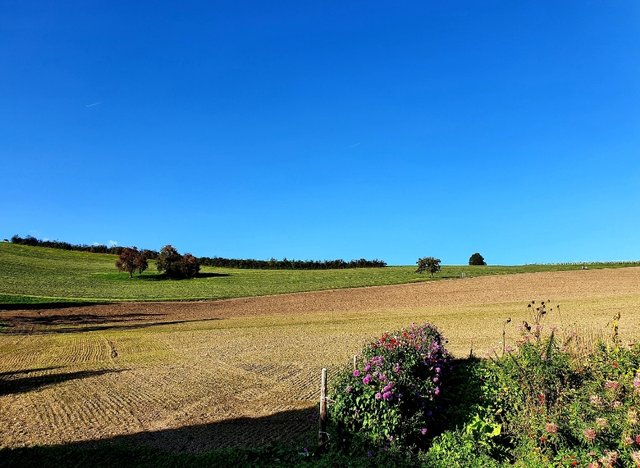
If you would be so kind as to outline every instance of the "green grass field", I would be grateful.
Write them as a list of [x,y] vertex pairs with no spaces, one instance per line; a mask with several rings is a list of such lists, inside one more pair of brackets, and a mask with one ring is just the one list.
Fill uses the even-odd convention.
[[[428,274],[416,274],[414,266],[336,270],[251,270],[216,268],[202,268],[203,277],[187,280],[174,280],[164,279],[155,272],[155,265],[151,261],[149,270],[141,276],[130,279],[127,273],[118,272],[114,267],[116,256],[0,243],[0,305],[35,304],[78,302],[145,301],[219,299],[355,287],[398,284],[432,280]],[[579,269],[581,265],[571,264],[552,265],[498,266],[473,267],[469,266],[444,266],[434,279],[457,278],[464,272],[468,277],[488,275]],[[632,266],[640,263],[597,263],[589,264],[590,269]]]

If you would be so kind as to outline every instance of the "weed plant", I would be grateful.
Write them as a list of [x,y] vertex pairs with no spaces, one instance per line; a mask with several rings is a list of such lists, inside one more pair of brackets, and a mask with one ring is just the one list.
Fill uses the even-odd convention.
[[431,466],[473,465],[477,462],[485,466],[513,463],[524,466],[640,467],[640,344],[623,345],[618,334],[619,314],[612,320],[612,336],[608,341],[598,340],[586,353],[584,344],[574,332],[561,341],[555,330],[544,331],[544,317],[551,311],[544,302],[538,305],[533,302],[529,305],[533,321],[522,323],[522,337],[515,350],[507,349],[500,357],[495,353],[475,370],[481,383],[481,396],[470,419],[458,430],[441,434],[421,457],[424,464]]

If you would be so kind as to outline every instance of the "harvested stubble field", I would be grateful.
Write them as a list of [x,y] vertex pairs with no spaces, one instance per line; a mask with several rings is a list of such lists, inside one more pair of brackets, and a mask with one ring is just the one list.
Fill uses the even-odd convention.
[[492,348],[501,348],[502,325],[507,316],[513,319],[507,328],[507,342],[512,345],[518,337],[518,324],[528,318],[526,304],[533,299],[561,303],[561,314],[552,312],[547,323],[602,332],[615,313],[622,313],[620,332],[625,339],[640,339],[640,267],[630,268],[493,276],[402,285],[324,291],[208,302],[154,303],[125,303],[42,310],[20,310],[0,312],[0,320],[5,324],[0,333],[0,447],[65,444],[99,440],[147,444],[169,450],[192,452],[227,446],[250,445],[299,437],[314,425],[310,418],[317,399],[320,368],[329,367],[330,373],[346,363],[371,338],[413,322],[435,323],[449,340],[448,348],[459,357],[467,355],[471,347],[480,357]]

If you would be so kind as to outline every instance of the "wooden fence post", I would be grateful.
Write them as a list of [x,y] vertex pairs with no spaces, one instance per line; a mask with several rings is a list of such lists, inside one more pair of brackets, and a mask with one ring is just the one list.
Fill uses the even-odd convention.
[[353,369],[356,370],[357,368],[357,355],[354,355],[353,358]]
[[320,400],[319,432],[318,435],[318,445],[320,449],[322,449],[327,439],[326,435],[327,421],[327,369],[323,367],[321,377]]

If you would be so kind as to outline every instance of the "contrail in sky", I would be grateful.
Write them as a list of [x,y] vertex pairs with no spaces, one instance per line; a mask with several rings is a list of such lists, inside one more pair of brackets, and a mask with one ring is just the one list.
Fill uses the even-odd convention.
[[102,104],[102,101],[98,101],[100,102],[96,102],[89,104],[85,105],[86,108],[89,108]]

